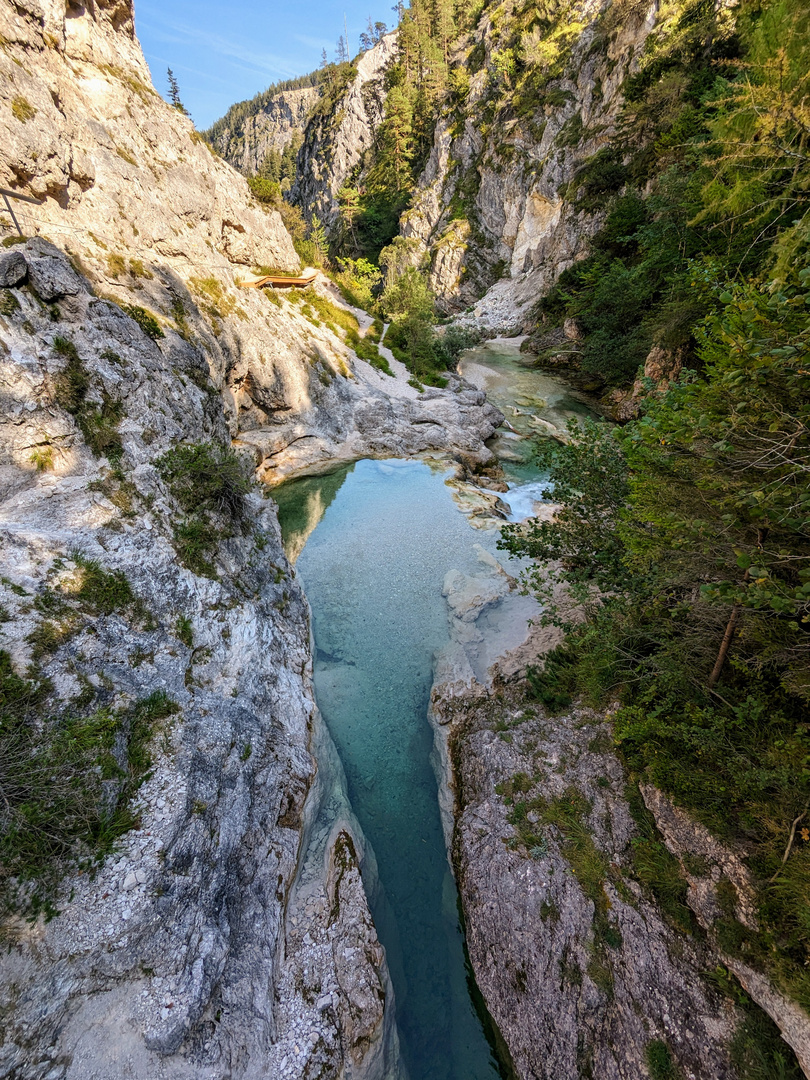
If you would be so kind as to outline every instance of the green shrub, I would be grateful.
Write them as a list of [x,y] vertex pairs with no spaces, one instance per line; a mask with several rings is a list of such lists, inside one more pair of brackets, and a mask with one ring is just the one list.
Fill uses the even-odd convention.
[[109,615],[115,611],[132,605],[136,600],[135,595],[127,578],[123,571],[108,572],[102,569],[97,561],[87,559],[80,555],[73,555],[81,571],[81,583],[75,595],[82,605],[99,614]]
[[174,498],[186,513],[198,513],[207,509],[233,518],[240,518],[244,509],[244,496],[251,486],[237,457],[230,449],[210,443],[178,445],[156,460],[155,465]]
[[378,317],[375,317],[372,324],[366,332],[366,338],[375,343],[379,344],[383,335],[385,327],[382,319]]
[[680,1080],[682,1075],[673,1062],[669,1047],[661,1040],[653,1040],[647,1044],[645,1054],[651,1080]]
[[177,445],[157,460],[155,465],[172,495],[188,517],[174,526],[174,540],[181,562],[194,572],[209,577],[215,577],[213,558],[220,541],[234,535],[245,510],[244,497],[251,485],[237,456],[230,449],[210,443]]
[[479,330],[463,326],[449,325],[442,334],[437,335],[435,344],[437,359],[449,370],[453,370],[457,365],[460,354],[480,343],[483,336]]
[[283,200],[280,183],[260,176],[248,177],[248,185],[252,194],[259,202],[272,207],[279,207]]
[[33,119],[37,112],[36,108],[31,105],[23,96],[17,95],[12,99],[11,110],[14,117],[22,123],[25,123]]
[[407,266],[385,289],[380,303],[392,320],[385,336],[384,343],[398,360],[406,365],[418,382],[436,386],[445,386],[447,381],[439,374],[446,366],[436,347],[436,339],[433,331],[434,315],[434,300],[424,276],[412,266]]
[[142,307],[135,305],[122,305],[122,310],[132,318],[139,326],[143,332],[153,340],[157,340],[164,337],[164,332],[155,316]]
[[130,806],[132,796],[148,774],[151,763],[149,744],[156,721],[178,710],[162,690],[118,713],[100,707],[86,714],[71,708],[55,713],[46,708],[51,685],[36,673],[21,677],[14,670],[8,653],[0,651],[0,773],[2,780],[3,801],[0,816],[0,902],[7,911],[18,911],[32,918],[43,912],[47,918],[58,913],[53,903],[61,876],[77,866],[91,868],[137,820]]
[[390,376],[395,376],[386,358],[382,356],[376,344],[368,339],[368,334],[362,339],[356,330],[352,329],[347,334],[346,341],[359,358],[364,360],[376,369]]
[[123,452],[122,441],[117,429],[123,414],[123,405],[112,398],[102,386],[101,393],[101,405],[87,401],[87,395],[91,385],[90,376],[73,343],[65,338],[57,335],[52,344],[53,351],[66,359],[66,363],[54,381],[54,395],[57,403],[74,417],[87,445],[96,456],[107,456],[111,462],[119,461]]
[[347,334],[351,332],[357,333],[359,325],[355,315],[317,293],[311,289],[306,295],[306,300],[322,320],[334,333],[337,326]]
[[175,631],[176,635],[181,642],[189,648],[193,646],[193,624],[191,619],[184,615],[179,615],[175,624]]
[[106,256],[107,269],[109,276],[118,279],[121,275],[126,273],[126,260],[119,254],[115,253],[111,253]]
[[0,292],[0,315],[6,316],[10,316],[20,309],[20,304],[16,297],[10,290],[2,289]]
[[339,260],[339,271],[332,275],[344,298],[349,303],[366,311],[371,311],[375,303],[375,294],[382,280],[382,273],[375,264],[364,258],[354,259],[347,258]]

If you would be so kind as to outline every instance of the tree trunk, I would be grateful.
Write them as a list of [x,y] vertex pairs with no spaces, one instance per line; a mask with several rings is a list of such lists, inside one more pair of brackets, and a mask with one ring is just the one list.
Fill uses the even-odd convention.
[[712,689],[716,684],[722,671],[736,628],[742,604],[738,602],[733,605],[732,610],[716,660],[708,681],[708,688]]

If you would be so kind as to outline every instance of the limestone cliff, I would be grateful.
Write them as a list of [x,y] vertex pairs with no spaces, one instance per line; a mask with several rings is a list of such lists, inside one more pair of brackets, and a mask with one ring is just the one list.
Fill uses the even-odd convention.
[[218,126],[212,141],[216,149],[226,161],[247,176],[256,175],[269,150],[283,151],[292,141],[295,134],[303,132],[310,112],[320,97],[317,87],[304,87],[299,89],[285,90],[274,95],[258,109],[231,125]]
[[364,154],[373,146],[375,131],[382,119],[386,92],[384,74],[396,54],[397,34],[391,33],[382,38],[373,48],[363,53],[352,67],[345,85],[337,86],[325,95],[320,107],[310,120],[298,158],[296,181],[290,192],[291,201],[300,206],[307,217],[316,216],[330,232],[338,220],[337,194],[352,174],[362,166]]
[[[494,413],[473,407],[456,393],[433,395],[432,405],[408,386],[404,368],[392,379],[357,359],[332,320],[320,318],[298,295],[291,299],[237,287],[258,266],[295,271],[301,266],[279,215],[256,204],[243,178],[211,152],[187,118],[161,100],[153,88],[125,8],[78,9],[67,16],[32,6],[0,9],[5,47],[0,59],[5,78],[0,117],[4,151],[0,157],[0,182],[44,200],[39,208],[19,203],[22,224],[29,233],[39,232],[62,245],[90,278],[96,293],[142,309],[157,320],[168,341],[193,342],[202,350],[216,391],[223,396],[230,431],[254,449],[263,476],[280,478],[293,469],[322,468],[335,458],[453,447],[489,457],[482,441],[491,433]],[[367,82],[381,69],[392,46],[388,37],[360,61],[356,96],[361,107]],[[323,283],[322,295],[343,304]],[[369,409],[382,417],[380,425],[369,421]],[[437,420],[436,401],[441,398],[442,419]],[[345,153],[338,147],[332,166]]]
[[[180,537],[196,519],[154,464],[177,444],[226,446],[229,434],[200,349],[180,340],[156,342],[116,304],[97,298],[56,247],[37,238],[1,257],[0,376],[2,383],[0,542],[4,570],[0,645],[17,669],[45,689],[32,723],[97,723],[100,715],[115,727],[113,778],[134,768],[135,722],[150,701],[166,703],[138,734],[152,763],[132,780],[131,822],[101,866],[67,858],[67,877],[53,900],[60,915],[48,921],[5,915],[3,934],[8,947],[0,963],[3,1075],[16,1078],[204,1076],[337,1075],[345,1062],[372,1062],[381,1053],[386,972],[356,868],[363,837],[354,835],[354,877],[344,865],[340,908],[328,896],[338,836],[323,850],[318,890],[308,898],[309,936],[304,943],[288,934],[297,865],[321,793],[310,746],[318,721],[311,688],[307,608],[283,556],[275,515],[257,492],[245,495],[234,518],[220,517],[202,569]],[[340,969],[331,942],[353,948],[352,972]],[[13,768],[7,727],[3,734],[4,771]],[[103,598],[85,588],[89,579],[113,590]],[[6,801],[5,830],[19,821]]]
[[551,716],[531,696],[521,678],[527,663],[537,664],[562,638],[557,628],[525,625],[538,614],[535,600],[515,594],[513,581],[492,557],[481,551],[482,571],[472,578],[451,570],[444,583],[453,640],[437,659],[431,703],[436,766],[442,788],[445,831],[463,905],[471,963],[479,988],[508,1048],[517,1076],[553,1080],[559,1077],[631,1078],[660,1075],[737,1079],[743,1072],[732,1048],[749,1015],[707,973],[734,973],[753,1001],[772,1018],[775,1043],[780,1032],[805,1074],[810,1075],[810,1018],[760,970],[721,947],[717,926],[731,914],[745,926],[756,927],[754,892],[743,852],[731,851],[652,785],[634,786],[614,750],[610,718],[579,706]]
[[610,142],[622,101],[622,86],[656,21],[659,3],[615,5],[601,0],[578,0],[557,6],[551,27],[546,27],[543,66],[547,74],[541,91],[523,100],[516,97],[501,62],[513,52],[532,48],[531,33],[520,33],[520,17],[526,5],[490,4],[470,38],[459,42],[454,62],[462,91],[452,96],[436,126],[433,149],[417,185],[412,208],[402,216],[401,233],[415,241],[414,258],[429,261],[431,285],[443,309],[454,313],[472,305],[478,322],[500,332],[518,332],[525,322],[528,308],[584,252],[602,220],[577,204],[578,174],[586,160]]

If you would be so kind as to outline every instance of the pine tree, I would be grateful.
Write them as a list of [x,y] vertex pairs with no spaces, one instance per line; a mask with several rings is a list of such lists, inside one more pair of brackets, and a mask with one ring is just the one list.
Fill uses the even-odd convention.
[[282,160],[281,155],[277,148],[271,147],[267,152],[263,161],[258,171],[258,175],[263,178],[277,183],[281,180],[281,166]]
[[445,66],[449,65],[449,47],[456,31],[453,0],[434,0],[433,24],[435,36],[443,54]]
[[167,79],[169,87],[169,94],[170,102],[173,107],[185,115],[189,115],[187,110],[181,101],[178,82],[170,66],[167,70]]
[[413,105],[406,86],[396,85],[390,89],[386,99],[386,116],[379,130],[377,159],[369,175],[369,182],[380,191],[387,191],[399,197],[411,189],[413,181],[411,167],[414,155],[413,122]]

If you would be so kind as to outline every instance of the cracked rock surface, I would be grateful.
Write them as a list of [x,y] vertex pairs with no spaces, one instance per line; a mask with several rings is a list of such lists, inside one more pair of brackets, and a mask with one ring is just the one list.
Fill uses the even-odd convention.
[[[93,873],[74,863],[54,900],[59,914],[51,920],[6,916],[0,970],[0,1075],[18,1080],[105,1080],[120,1076],[144,1078],[287,1077],[378,1076],[387,973],[359,877],[364,847],[349,815],[339,819],[320,849],[310,880],[305,935],[287,909],[314,809],[327,780],[317,775],[311,744],[320,727],[311,685],[308,608],[284,556],[273,507],[254,489],[245,496],[241,520],[214,546],[210,575],[191,572],[177,555],[175,529],[184,516],[154,462],[178,442],[229,445],[228,428],[200,349],[178,338],[153,339],[117,305],[95,297],[62,253],[42,239],[14,249],[25,264],[25,283],[4,291],[0,330],[0,599],[0,646],[21,674],[33,663],[48,682],[46,712],[51,715],[123,714],[157,692],[173,706],[150,733],[151,766],[131,802],[132,824]],[[64,406],[68,365],[81,375],[85,405],[91,410],[112,409],[121,449],[113,460],[89,448],[78,422],[84,414]],[[125,601],[108,607],[87,605],[76,588],[89,562],[129,583]],[[118,728],[124,759],[131,732]]]

